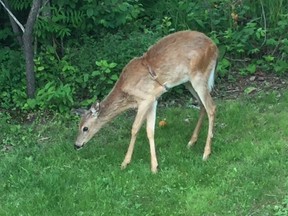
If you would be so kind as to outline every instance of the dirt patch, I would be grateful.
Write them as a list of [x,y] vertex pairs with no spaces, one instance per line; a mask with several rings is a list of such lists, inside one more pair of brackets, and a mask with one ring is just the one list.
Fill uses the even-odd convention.
[[252,96],[257,93],[263,91],[280,91],[288,88],[288,76],[283,76],[279,77],[274,74],[268,74],[261,72],[259,72],[253,75],[244,77],[242,76],[233,75],[233,77],[237,77],[232,81],[221,81],[215,85],[215,88],[213,94],[214,97],[224,99],[235,99],[243,95],[250,95]]

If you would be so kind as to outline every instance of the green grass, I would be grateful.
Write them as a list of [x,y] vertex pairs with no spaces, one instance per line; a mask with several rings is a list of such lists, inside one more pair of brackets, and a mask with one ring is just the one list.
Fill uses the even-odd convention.
[[194,128],[198,114],[197,110],[186,108],[159,108],[157,121],[166,118],[169,126],[162,128],[156,127],[156,143],[160,172],[155,175],[150,173],[150,162],[149,147],[144,128],[139,133],[132,162],[126,170],[120,170],[120,165],[126,152],[130,137],[130,129],[134,114],[129,112],[118,118],[102,130],[95,137],[82,151],[75,151],[73,147],[78,121],[74,118],[67,120],[57,116],[50,120],[29,125],[19,125],[2,112],[0,130],[1,147],[7,149],[0,152],[0,215],[109,215],[222,215],[287,215],[288,193],[288,91],[279,96],[277,92],[259,95],[252,98],[243,98],[236,101],[217,101],[218,108],[213,147],[213,153],[208,161],[203,162],[202,157],[207,131],[207,122],[203,126],[198,142],[194,148],[188,150],[186,146]]

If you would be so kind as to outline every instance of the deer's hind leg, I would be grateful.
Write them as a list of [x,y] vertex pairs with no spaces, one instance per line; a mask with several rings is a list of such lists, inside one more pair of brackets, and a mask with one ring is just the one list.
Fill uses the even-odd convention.
[[[203,156],[203,160],[207,160],[209,156],[211,153],[212,140],[213,136],[214,122],[216,110],[216,106],[213,101],[206,83],[208,81],[203,80],[201,77],[197,78],[197,75],[191,82],[193,88],[197,94],[206,111],[208,118],[209,122],[208,133],[205,147]],[[198,123],[201,125],[205,112],[203,108],[202,108],[199,119],[196,128],[195,127],[196,132],[200,132],[197,129]]]
[[200,111],[199,116],[197,123],[190,140],[187,146],[189,148],[191,147],[197,142],[199,134],[202,124],[203,120],[205,116],[205,109],[198,95],[193,88],[191,84],[192,83],[186,83],[185,86],[193,96],[198,102],[200,107]]
[[146,126],[147,136],[149,140],[150,149],[151,161],[151,171],[154,173],[158,172],[157,171],[158,165],[156,153],[155,146],[154,134],[155,128],[156,115],[157,101],[155,101],[152,105],[150,109],[147,114],[147,124]]

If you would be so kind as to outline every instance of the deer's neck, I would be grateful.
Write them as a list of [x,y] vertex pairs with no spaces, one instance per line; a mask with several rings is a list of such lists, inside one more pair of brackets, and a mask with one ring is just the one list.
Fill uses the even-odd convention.
[[101,118],[102,123],[104,124],[108,122],[123,112],[130,108],[133,108],[135,105],[133,101],[131,101],[129,96],[122,91],[120,90],[116,87],[110,93],[100,104],[100,106],[99,121]]

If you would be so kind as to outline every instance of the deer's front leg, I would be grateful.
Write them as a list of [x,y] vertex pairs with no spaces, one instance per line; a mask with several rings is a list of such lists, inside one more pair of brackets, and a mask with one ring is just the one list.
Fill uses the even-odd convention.
[[139,129],[140,129],[143,122],[147,115],[147,112],[151,105],[151,102],[146,102],[146,101],[139,104],[137,113],[132,127],[131,134],[131,138],[129,146],[123,162],[122,161],[121,168],[124,169],[127,167],[127,166],[131,161],[132,156],[134,148],[135,143]]
[[157,173],[158,164],[156,154],[154,136],[155,127],[156,115],[157,101],[155,101],[152,105],[147,114],[147,122],[146,126],[147,136],[149,140],[150,147],[151,163],[151,170],[153,173]]

